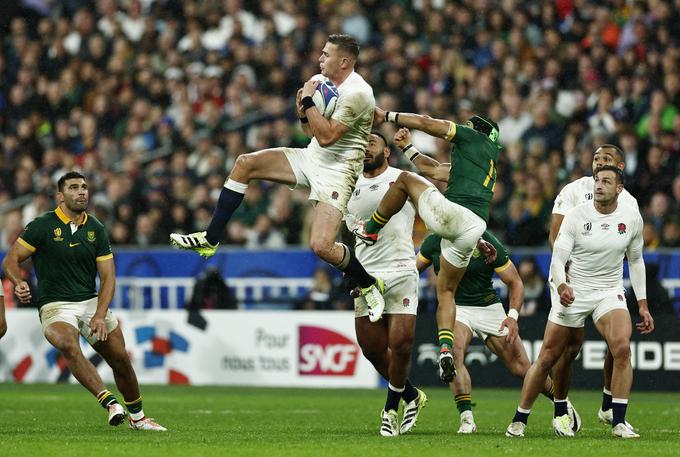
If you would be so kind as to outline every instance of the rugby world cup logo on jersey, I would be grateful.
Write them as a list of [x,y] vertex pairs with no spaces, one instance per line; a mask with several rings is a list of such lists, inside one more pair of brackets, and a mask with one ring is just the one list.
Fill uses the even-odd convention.
[[359,354],[359,347],[354,341],[341,334],[329,329],[313,326],[300,326],[298,330],[299,336],[299,374],[305,376],[354,376],[357,361]]
[[588,222],[583,225],[585,231],[581,232],[583,236],[589,236],[591,235],[592,223],[590,222]]
[[62,229],[61,228],[57,228],[53,230],[54,236],[53,240],[56,241],[63,241],[63,238],[61,237],[62,233]]

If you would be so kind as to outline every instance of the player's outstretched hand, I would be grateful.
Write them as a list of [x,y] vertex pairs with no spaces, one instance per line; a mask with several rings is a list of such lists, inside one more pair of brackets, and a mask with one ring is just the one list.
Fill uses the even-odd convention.
[[30,303],[32,296],[29,285],[26,281],[22,281],[15,286],[14,290],[15,294],[21,303]]
[[313,96],[315,92],[317,87],[320,83],[320,81],[311,79],[306,82],[305,83],[302,89],[301,95],[301,99],[302,98],[309,96]]
[[106,341],[108,334],[108,330],[105,323],[104,318],[94,315],[91,319],[89,325],[90,329],[89,336],[94,335],[98,341]]
[[485,257],[485,264],[492,264],[496,260],[497,256],[497,251],[495,247],[490,243],[480,238],[477,243],[477,247],[479,251],[483,253]]
[[385,122],[385,117],[386,111],[376,106],[374,110],[373,122],[373,126],[374,128],[379,126],[380,125]]
[[513,344],[518,335],[518,325],[517,321],[513,318],[509,316],[507,316],[502,323],[499,329],[500,332],[504,328],[508,328],[508,335],[506,335],[506,340],[509,344]]
[[654,324],[654,320],[648,310],[640,310],[640,315],[643,321],[636,323],[636,327],[641,334],[648,334],[652,332],[655,328]]
[[406,128],[401,128],[394,134],[394,142],[396,146],[402,149],[410,143],[411,143],[410,131]]
[[573,289],[569,286],[564,283],[558,287],[558,293],[560,297],[560,303],[566,307],[570,305],[574,302],[574,296]]

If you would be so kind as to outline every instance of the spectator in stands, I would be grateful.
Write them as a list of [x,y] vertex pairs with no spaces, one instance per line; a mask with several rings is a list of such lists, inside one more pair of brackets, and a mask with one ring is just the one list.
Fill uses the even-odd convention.
[[661,241],[661,246],[665,247],[674,248],[680,248],[680,215],[675,214],[675,215],[668,217],[663,224],[662,230]]
[[229,288],[219,269],[210,267],[197,278],[190,301],[186,304],[186,308],[191,311],[203,309],[237,309],[237,302],[235,296]]
[[[659,271],[659,267],[657,264],[649,263],[646,266],[646,288],[650,312],[653,312],[657,315],[675,315],[676,311],[673,306],[673,302],[670,297],[666,289],[658,279]],[[627,305],[632,316],[638,316],[638,308],[636,298],[634,291],[630,288],[626,294],[626,299]]]
[[317,310],[350,309],[350,296],[344,288],[340,281],[334,282],[327,267],[321,266],[316,269],[314,273],[314,282],[307,295],[303,300],[300,306],[301,309],[310,310]]
[[[152,213],[152,204],[163,204],[160,231],[169,229],[174,203],[186,204],[191,227],[204,225],[205,208],[215,206],[215,177],[225,172],[243,152],[275,144],[298,147],[308,142],[295,119],[293,93],[318,70],[317,56],[328,33],[349,29],[362,40],[362,57],[356,69],[375,86],[377,104],[389,110],[399,108],[463,122],[476,109],[500,122],[504,146],[498,172],[507,187],[490,222],[515,241],[520,217],[513,217],[506,234],[502,213],[511,196],[523,198],[524,180],[510,182],[510,164],[538,177],[547,199],[565,182],[590,171],[590,154],[603,134],[625,151],[629,188],[644,210],[655,192],[670,197],[668,214],[680,212],[680,195],[671,184],[680,174],[680,75],[675,57],[680,50],[677,15],[667,2],[594,4],[586,2],[576,8],[545,2],[535,9],[516,8],[517,2],[492,1],[486,9],[448,2],[341,2],[336,9],[326,2],[177,1],[165,2],[97,0],[88,1],[48,2],[33,15],[8,17],[0,45],[0,203],[54,187],[53,178],[77,167],[90,178],[92,196],[106,197],[111,220],[121,233],[118,241],[136,244],[118,223],[134,234],[138,218]],[[296,192],[278,198],[277,186],[263,188],[244,210],[231,242],[245,244],[245,231],[252,230],[260,214],[268,214],[289,245],[304,243],[306,210],[299,210]],[[447,152],[442,142],[430,139],[416,147],[434,155]],[[531,239],[542,245],[545,235],[537,232]],[[543,163],[549,163],[555,173],[548,173]],[[119,211],[124,201],[131,211]],[[148,184],[165,179],[164,185]]]
[[518,266],[518,271],[524,285],[524,304],[520,311],[520,315],[527,316],[548,312],[550,308],[550,304],[548,295],[548,291],[546,286],[547,282],[546,278],[542,277],[537,263],[534,257],[523,257]]

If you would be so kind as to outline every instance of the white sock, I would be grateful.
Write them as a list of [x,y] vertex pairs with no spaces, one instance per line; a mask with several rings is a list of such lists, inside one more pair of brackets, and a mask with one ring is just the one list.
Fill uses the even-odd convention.
[[134,421],[136,422],[144,418],[145,416],[143,410],[141,410],[137,413],[130,413],[130,418]]
[[241,183],[233,180],[231,179],[227,179],[226,183],[225,181],[224,187],[228,189],[238,193],[245,194],[248,187],[248,184]]
[[393,391],[395,392],[402,393],[405,391],[405,387],[399,388],[398,388],[394,386],[390,383],[388,383],[388,388]]

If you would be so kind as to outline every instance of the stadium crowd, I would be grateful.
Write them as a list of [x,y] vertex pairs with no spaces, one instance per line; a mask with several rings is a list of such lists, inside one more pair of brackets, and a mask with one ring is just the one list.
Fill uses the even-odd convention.
[[[0,250],[7,249],[30,219],[52,207],[55,182],[66,170],[79,169],[91,185],[91,209],[107,226],[114,245],[167,245],[169,232],[205,230],[226,175],[239,154],[272,146],[304,146],[307,142],[294,113],[294,94],[303,82],[318,72],[318,55],[329,33],[350,33],[363,43],[358,70],[373,86],[378,106],[393,111],[411,111],[463,122],[473,113],[484,113],[499,123],[503,146],[489,227],[511,246],[545,246],[553,199],[565,183],[591,172],[592,153],[599,143],[618,143],[626,154],[627,188],[638,200],[645,219],[645,248],[680,247],[680,28],[680,1],[627,1],[545,0],[538,2],[457,0],[365,1],[111,0],[22,1],[3,6],[10,9],[0,20]],[[225,244],[273,248],[306,243],[307,214],[306,195],[280,185],[251,186],[225,236]],[[415,132],[413,139],[419,150],[448,162],[449,143]],[[398,151],[390,159],[406,168],[410,165]],[[392,124],[381,127],[389,138],[395,132]]]

